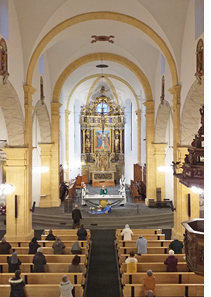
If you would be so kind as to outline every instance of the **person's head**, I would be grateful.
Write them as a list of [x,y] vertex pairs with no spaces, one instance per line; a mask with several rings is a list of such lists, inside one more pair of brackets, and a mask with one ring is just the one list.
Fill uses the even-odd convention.
[[174,251],[170,249],[169,251],[169,255],[174,255]]
[[152,290],[148,290],[146,294],[146,297],[153,297],[154,295]]
[[67,275],[63,275],[62,277],[62,281],[65,282],[69,281],[68,280]]
[[61,241],[61,240],[60,236],[57,236],[56,239],[57,242]]
[[32,240],[32,242],[37,242],[37,238],[35,237],[33,237]]
[[102,189],[105,189],[105,187],[106,186],[102,185]]
[[141,234],[140,233],[139,238],[143,238]]
[[16,278],[20,278],[21,272],[20,270],[16,270],[15,272],[15,276]]
[[78,208],[78,205],[76,203],[75,208]]
[[14,257],[17,256],[17,251],[14,251],[12,254]]
[[1,240],[2,242],[6,242],[6,238],[4,236]]
[[53,233],[51,229],[49,230],[49,234],[52,234]]
[[130,257],[134,257],[135,255],[134,251],[132,251],[128,254],[130,254]]
[[173,237],[174,240],[178,240],[178,237],[176,236]]
[[129,228],[129,224],[127,224],[126,223],[125,228]]
[[84,228],[84,225],[82,223],[80,227],[83,228]]
[[42,247],[38,247],[37,249],[37,253],[38,252],[42,253],[43,252],[43,248]]
[[150,270],[147,270],[147,274],[148,276],[152,276],[153,273],[152,270],[148,269]]
[[80,257],[76,255],[72,260],[72,264],[75,265],[79,265],[80,261]]

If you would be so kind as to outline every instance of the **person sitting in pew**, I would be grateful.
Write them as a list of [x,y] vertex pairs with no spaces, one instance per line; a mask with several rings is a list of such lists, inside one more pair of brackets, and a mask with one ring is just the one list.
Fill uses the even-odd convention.
[[131,250],[130,255],[125,261],[125,262],[127,265],[127,271],[125,272],[130,273],[136,273],[137,271],[137,265],[138,261],[135,257],[135,254],[133,250],[132,252]]
[[73,273],[79,273],[83,272],[82,268],[80,264],[80,257],[76,255],[72,260],[72,264],[69,265],[68,272]]
[[60,236],[57,236],[56,240],[53,244],[52,247],[54,250],[54,254],[64,254],[64,250],[65,246],[63,242],[61,241]]
[[148,290],[148,293],[147,291],[146,297],[153,297],[154,295],[152,290]]
[[37,273],[42,272],[40,273],[45,272],[45,265],[47,262],[45,256],[44,256],[42,251],[43,251],[42,247],[39,247],[37,250],[37,251],[33,258],[34,269],[33,272],[39,272]]
[[52,230],[49,230],[49,234],[46,236],[46,240],[55,241],[56,239],[56,238],[53,234]]
[[131,240],[132,238],[133,232],[130,228],[128,224],[126,224],[124,229],[122,230],[121,235],[122,237],[123,235],[123,240]]
[[148,276],[144,277],[143,281],[144,291],[145,296],[148,296],[146,295],[149,290],[151,290],[153,293],[155,297],[155,287],[156,281],[154,275],[153,277],[153,273],[152,270],[147,270],[147,275]]
[[29,254],[36,254],[38,248],[42,246],[38,244],[36,236],[35,238],[34,236],[29,244]]
[[60,293],[60,297],[73,297],[72,293],[73,287],[72,283],[69,281],[66,275],[63,275],[62,277],[62,281],[59,286]]
[[164,262],[165,265],[167,266],[166,271],[169,272],[177,272],[177,267],[178,259],[174,256],[174,252],[173,250],[169,250],[169,255]]
[[139,255],[143,254],[147,254],[147,241],[146,239],[141,236],[143,235],[139,235],[139,237],[136,242],[137,250],[138,248],[137,254]]
[[182,242],[178,240],[177,236],[174,236],[173,241],[169,244],[169,248],[173,250],[175,254],[182,254],[183,243]]
[[12,256],[7,258],[8,268],[8,272],[11,273],[17,271],[15,270],[19,270],[19,266],[21,265],[21,261],[19,260],[17,256],[17,252],[15,250],[12,255]]
[[78,241],[75,241],[72,246],[71,251],[72,254],[77,254],[75,255],[79,254],[82,254],[82,250],[79,245]]
[[26,297],[24,290],[25,283],[21,277],[20,278],[21,272],[20,270],[16,270],[15,272],[15,276],[9,279],[10,287],[11,285],[10,297],[16,297],[14,296],[22,297]]
[[5,237],[4,236],[1,240],[0,247],[0,254],[10,254],[11,245],[7,242]]
[[86,228],[85,230],[83,223],[80,227],[80,230],[79,228],[77,232],[78,240],[78,241],[82,240],[86,240],[87,238],[87,233]]

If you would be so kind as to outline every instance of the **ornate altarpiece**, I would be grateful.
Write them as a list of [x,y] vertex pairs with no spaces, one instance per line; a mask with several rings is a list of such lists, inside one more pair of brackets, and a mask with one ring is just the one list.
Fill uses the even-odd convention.
[[93,186],[100,186],[102,182],[107,186],[114,186],[114,180],[118,181],[123,173],[124,169],[124,124],[125,120],[124,109],[112,102],[110,98],[102,94],[101,96],[96,98],[91,104],[81,108],[81,115],[80,119],[81,129],[81,150],[82,174],[88,174],[88,180],[91,181]]

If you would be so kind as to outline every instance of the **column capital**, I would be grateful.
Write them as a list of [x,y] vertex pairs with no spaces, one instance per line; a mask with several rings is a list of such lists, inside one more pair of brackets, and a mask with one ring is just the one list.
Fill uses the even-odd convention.
[[154,113],[154,102],[152,99],[151,101],[147,101],[142,104],[146,107],[146,114],[150,113]]
[[167,90],[172,94],[180,94],[181,88],[181,86],[180,85],[176,85],[174,86],[173,86]]
[[25,85],[24,88],[25,95],[27,93],[34,94],[37,90],[37,89],[30,85]]
[[168,144],[169,143],[153,143],[153,144],[155,151],[156,156],[157,154],[162,155],[166,155],[165,150],[165,149]]

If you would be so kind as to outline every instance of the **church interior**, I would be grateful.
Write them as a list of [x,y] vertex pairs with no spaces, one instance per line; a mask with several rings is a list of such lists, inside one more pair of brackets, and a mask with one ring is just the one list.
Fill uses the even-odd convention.
[[[59,283],[63,274],[67,274],[74,285],[74,297],[104,296],[100,289],[102,281],[98,283],[98,274],[102,273],[103,279],[112,283],[115,278],[117,291],[105,291],[105,296],[139,297],[144,295],[142,279],[148,268],[155,271],[157,296],[204,296],[204,0],[103,0],[44,0],[0,0],[0,224],[0,233],[22,257],[21,271],[26,282],[26,296],[59,296]],[[129,254],[133,246],[124,242],[119,231],[129,223],[134,233],[132,241],[136,242],[138,234],[147,234],[149,254],[157,254],[163,259],[167,256],[170,241],[176,238],[184,243],[183,258],[178,255],[178,267],[179,281],[167,276],[161,277],[165,270],[154,255],[152,263],[137,271],[143,276],[127,276],[124,266],[125,254]],[[53,253],[45,238],[47,230],[51,229],[66,242],[66,254],[70,253],[71,235],[74,241],[77,230],[72,227],[72,211],[76,203],[81,210],[84,224],[88,232],[87,240],[81,247],[86,258],[83,263],[86,272],[81,281],[67,272],[61,263],[67,260],[58,257],[58,270],[52,268],[49,254]],[[49,259],[45,277],[31,276],[31,258],[26,258],[28,243],[36,234],[37,229],[42,229],[39,240]],[[118,275],[110,279],[105,271],[99,272],[92,255],[97,249],[98,240],[107,243],[101,248],[105,253],[116,245],[115,255],[110,253],[119,266]],[[0,297],[9,296],[8,274],[4,258],[0,254]],[[162,237],[165,229],[170,231],[170,235]],[[160,242],[159,248],[154,244],[155,238]],[[94,290],[91,284],[92,278],[96,286]],[[59,277],[51,277],[53,272]]]

